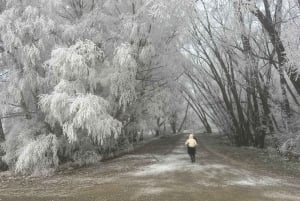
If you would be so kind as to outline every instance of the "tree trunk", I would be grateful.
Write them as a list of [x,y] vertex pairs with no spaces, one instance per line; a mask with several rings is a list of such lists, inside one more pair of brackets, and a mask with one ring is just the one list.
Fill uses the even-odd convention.
[[25,118],[27,119],[31,119],[32,117],[30,113],[26,104],[25,99],[22,92],[21,93],[21,106],[25,114]]
[[[4,171],[8,170],[8,165],[2,160],[2,156],[5,154],[4,149],[3,151],[1,146],[0,149],[0,171]],[[1,117],[0,120],[0,143],[5,141],[5,136],[3,130]]]
[[2,120],[0,117],[0,143],[5,141],[5,137],[2,125]]
[[[276,52],[278,59],[278,65],[277,69],[280,77],[281,91],[283,98],[283,105],[286,116],[288,119],[291,115],[290,106],[288,99],[286,90],[287,86],[286,87],[287,83],[284,76],[285,72],[284,67],[287,61],[285,50],[283,43],[280,37],[280,32],[275,28],[279,26],[274,26],[271,18],[267,16],[266,16],[257,8],[256,10],[251,12],[258,18],[265,30],[267,31],[270,38],[272,44]],[[300,79],[296,79],[297,77],[296,72],[291,72],[293,73],[290,73],[289,77],[294,86],[299,95],[300,93]],[[266,7],[265,6],[266,12],[270,12],[268,7]]]
[[155,136],[159,136],[160,134],[160,130],[162,129],[160,129],[162,125],[163,125],[165,121],[161,122],[160,123],[161,118],[159,117],[158,117],[156,122],[157,124],[157,129],[154,131],[156,132]]
[[[272,121],[270,117],[270,109],[268,103],[268,87],[265,85],[263,90],[260,81],[260,79],[258,67],[253,57],[249,38],[246,33],[245,30],[244,20],[241,12],[240,7],[235,7],[241,28],[243,30],[242,35],[243,50],[245,57],[248,62],[248,66],[246,68],[246,75],[248,83],[247,91],[248,109],[248,121],[252,122],[252,126],[254,133],[254,146],[264,148],[264,143],[266,132],[266,127],[269,126],[270,132],[273,132],[273,128]],[[263,113],[264,114],[262,118],[260,116],[260,110],[258,102],[257,92],[259,95],[262,103]],[[265,8],[269,8],[268,2],[264,1]],[[270,17],[271,13],[266,10],[266,15]]]
[[176,133],[176,123],[172,122],[170,124],[173,135],[174,134]]
[[171,116],[170,121],[169,119],[170,123],[170,126],[173,134],[177,133],[176,132],[177,126],[177,114],[175,111]]
[[155,130],[155,135],[156,137],[160,135],[160,130],[158,129]]
[[178,129],[178,132],[181,132],[182,129],[184,124],[186,121],[187,117],[190,104],[191,103],[188,103],[185,111],[185,115]]
[[263,149],[264,148],[265,140],[265,135],[266,137],[265,131],[261,130],[263,131],[258,132],[258,136],[257,134],[255,140],[256,147]]
[[212,133],[212,130],[210,125],[207,121],[206,124],[204,126],[205,128],[207,133]]

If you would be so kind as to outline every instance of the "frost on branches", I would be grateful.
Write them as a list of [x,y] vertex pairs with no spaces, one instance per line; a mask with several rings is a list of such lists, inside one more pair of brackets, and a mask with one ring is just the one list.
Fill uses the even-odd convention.
[[7,96],[5,102],[14,103],[6,106],[9,107],[20,104],[23,111],[29,116],[30,110],[36,110],[37,97],[42,89],[42,79],[43,73],[42,64],[48,56],[49,48],[51,48],[53,39],[50,34],[54,28],[54,22],[42,14],[38,8],[37,8],[30,5],[24,8],[20,7],[13,7],[4,11],[0,17],[0,22],[1,40],[3,43],[3,47],[2,58],[8,71],[9,85],[5,91]]
[[57,154],[58,146],[58,142],[56,136],[52,134],[46,135],[41,135],[35,140],[29,141],[27,145],[23,147],[20,151],[20,155],[16,163],[15,172],[24,174],[31,173],[34,175],[48,174],[50,170],[54,170],[58,165],[59,160]]
[[113,118],[109,112],[109,102],[102,97],[95,94],[96,87],[99,82],[98,78],[104,64],[104,53],[92,42],[87,40],[85,41],[80,41],[69,48],[59,48],[53,51],[52,56],[48,63],[50,71],[57,81],[58,82],[51,94],[42,95],[40,101],[40,106],[46,114],[46,120],[54,127],[56,122],[62,127],[63,133],[68,139],[70,143],[78,141],[78,135],[83,132],[92,138],[94,142],[103,145],[104,142],[112,136],[117,139],[121,129],[121,123]]
[[[180,49],[188,19],[186,15],[193,4],[185,1],[175,0],[168,1],[160,0],[149,1],[143,0],[121,1],[93,1],[61,0],[56,2],[41,0],[8,0],[0,7],[0,75],[5,72],[5,82],[0,82],[0,87],[3,92],[0,98],[2,121],[5,140],[3,144],[5,154],[0,156],[8,164],[10,169],[21,174],[46,174],[46,169],[53,170],[59,164],[71,161],[83,165],[99,161],[100,154],[130,147],[135,141],[133,136],[144,131],[154,130],[167,124],[171,112],[169,107],[161,108],[174,100],[153,100],[164,95],[159,93],[164,86],[171,85],[171,81],[182,73],[182,57]],[[36,161],[43,161],[40,166]]]
[[[6,141],[3,145],[4,149],[6,153],[3,157],[3,160],[17,173],[23,174],[46,175],[52,172],[58,165],[58,158],[57,154],[58,146],[58,140],[56,136],[52,134],[47,132],[43,123],[38,123],[37,124],[38,120],[34,118],[29,120],[18,118],[16,122],[10,122],[11,126],[6,124],[7,127],[11,127],[9,134],[6,137]],[[17,123],[17,125],[13,125]]]
[[129,104],[136,100],[136,95],[135,88],[138,82],[137,82],[136,78],[137,68],[137,64],[132,55],[132,53],[131,48],[129,44],[122,44],[121,46],[116,49],[115,57],[114,58],[113,63],[115,70],[115,72],[112,79],[111,91],[114,96],[118,99],[119,105],[121,108],[123,105],[124,109]]
[[[33,0],[31,1],[8,1],[2,2],[0,14],[0,43],[1,49],[0,53],[1,63],[0,71],[6,76],[1,76],[1,106],[1,116],[6,118],[1,119],[1,123],[5,134],[5,140],[1,145],[4,149],[4,155],[0,154],[0,162],[2,158],[8,164],[11,169],[21,173],[38,173],[38,170],[51,168],[57,166],[56,162],[50,165],[45,160],[56,161],[56,151],[52,149],[53,155],[45,155],[45,151],[50,151],[45,143],[41,143],[42,147],[33,146],[29,147],[34,142],[44,142],[49,141],[51,134],[42,129],[44,126],[39,117],[40,114],[37,106],[39,94],[44,93],[47,89],[44,84],[44,71],[41,65],[50,57],[50,49],[53,47],[54,41],[52,33],[55,28],[55,23],[49,17],[38,5],[42,2]],[[39,168],[37,168],[37,161],[41,161]],[[52,139],[55,141],[55,135]]]

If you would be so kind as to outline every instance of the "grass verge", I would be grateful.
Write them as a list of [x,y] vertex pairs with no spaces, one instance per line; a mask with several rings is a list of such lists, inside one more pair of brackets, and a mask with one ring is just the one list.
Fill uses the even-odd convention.
[[214,135],[206,134],[201,134],[201,139],[205,145],[211,149],[228,157],[234,160],[247,165],[258,170],[267,171],[282,175],[283,176],[296,177],[300,177],[300,161],[292,160],[290,161],[279,155],[274,148],[268,147],[264,149],[259,149],[252,147],[237,147],[233,146],[223,137],[219,135],[213,134]]

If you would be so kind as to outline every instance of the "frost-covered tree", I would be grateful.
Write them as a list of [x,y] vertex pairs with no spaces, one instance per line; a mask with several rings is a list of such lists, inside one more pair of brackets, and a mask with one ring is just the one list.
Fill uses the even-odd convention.
[[8,74],[7,76],[9,84],[6,91],[6,107],[12,107],[11,110],[21,110],[22,112],[28,119],[32,117],[32,114],[38,111],[37,104],[38,96],[44,89],[42,85],[44,73],[42,66],[43,62],[48,58],[53,43],[52,32],[55,28],[54,22],[45,16],[39,8],[34,6],[34,3],[30,4],[14,3],[10,1],[7,1],[7,8],[1,15],[0,34],[3,47],[2,55],[3,63],[7,70]]
[[111,93],[115,98],[118,102],[119,109],[123,109],[125,110],[128,105],[132,103],[137,99],[136,88],[139,82],[136,78],[137,70],[138,66],[136,61],[133,56],[132,47],[128,44],[123,44],[116,49],[113,61],[114,72],[113,76],[111,80],[112,83],[111,88]]
[[96,94],[97,85],[101,84],[100,75],[105,67],[104,54],[93,42],[87,40],[85,41],[80,41],[68,48],[60,48],[53,50],[51,58],[47,63],[47,72],[51,75],[49,78],[56,81],[57,85],[54,87],[54,91],[50,94],[42,95],[40,101],[40,105],[42,109],[46,114],[46,119],[53,127],[57,122],[62,128],[63,134],[66,135],[69,141],[73,142],[77,141],[79,133],[85,132],[97,143],[102,144],[113,135],[116,139],[120,132],[121,124],[110,115],[109,110],[109,102],[102,97]]
[[[51,49],[55,41],[52,34],[55,30],[55,23],[49,17],[45,10],[47,10],[46,6],[42,9],[40,6],[44,1],[33,1],[8,1],[2,2],[4,9],[0,16],[1,64],[1,73],[5,72],[5,83],[1,83],[3,88],[1,98],[2,107],[1,112],[3,118],[3,124],[6,140],[3,144],[5,154],[4,158],[11,168],[15,167],[16,162],[25,160],[20,150],[28,146],[29,141],[35,141],[37,136],[41,134],[45,130],[38,130],[34,128],[27,127],[26,125],[36,125],[37,129],[43,121],[42,115],[38,107],[38,96],[48,90],[47,84],[44,81],[44,75],[43,63],[49,58]],[[22,165],[19,163],[18,171],[22,172],[22,168],[26,169],[33,164],[27,163]],[[43,133],[46,139],[48,131]],[[32,153],[39,150],[30,149]],[[28,160],[35,160],[37,159],[29,157]],[[23,135],[22,130],[26,133],[29,135]]]
[[[123,1],[65,0],[56,1],[34,0],[8,0],[1,4],[0,26],[1,72],[7,72],[7,82],[0,87],[5,89],[1,97],[2,113],[5,118],[3,125],[5,160],[12,170],[23,174],[44,172],[55,169],[61,162],[74,161],[83,164],[98,161],[103,152],[119,149],[120,144],[126,145],[134,141],[132,136],[146,129],[153,129],[152,119],[170,120],[172,115],[174,125],[178,104],[173,105],[163,112],[156,110],[148,111],[144,110],[154,101],[158,105],[149,108],[158,107],[163,101],[153,100],[153,96],[160,99],[162,90],[170,90],[174,80],[182,73],[183,57],[180,50],[186,31],[187,20],[186,15],[193,7],[193,2],[185,2],[178,0],[167,1],[159,0],[152,1],[138,0]],[[36,161],[45,161],[40,166]],[[169,99],[164,105],[173,102]],[[176,112],[171,115],[171,109]]]
[[300,35],[295,32],[297,28],[299,11],[294,1],[270,1],[266,0],[258,1],[207,1],[203,0],[198,2],[195,14],[191,19],[191,39],[186,45],[184,49],[192,63],[186,69],[185,76],[190,82],[184,83],[185,96],[189,98],[195,111],[203,111],[226,136],[237,145],[246,145],[264,147],[265,137],[289,139],[291,135],[296,139],[298,129],[295,122],[298,118],[299,102],[297,64],[297,40],[294,40]]

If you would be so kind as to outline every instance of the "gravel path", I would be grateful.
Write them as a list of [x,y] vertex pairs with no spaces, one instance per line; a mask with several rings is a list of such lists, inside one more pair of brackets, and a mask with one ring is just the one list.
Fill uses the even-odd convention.
[[201,136],[197,136],[200,144],[197,150],[196,163],[191,163],[184,147],[185,135],[178,135],[153,141],[137,149],[134,153],[127,155],[86,168],[65,170],[54,176],[45,178],[20,177],[16,178],[9,175],[0,174],[0,200],[14,201],[18,200],[23,201],[119,201],[135,200],[156,201],[191,201],[195,200],[204,201],[294,201],[300,201],[300,185],[298,180],[272,174],[267,171],[258,171],[228,157],[220,153],[215,151],[210,147],[203,145]]

